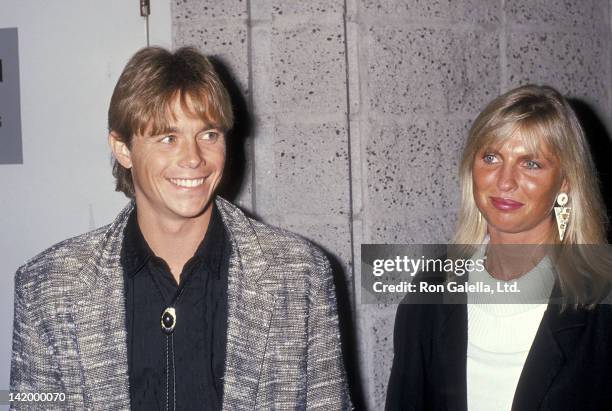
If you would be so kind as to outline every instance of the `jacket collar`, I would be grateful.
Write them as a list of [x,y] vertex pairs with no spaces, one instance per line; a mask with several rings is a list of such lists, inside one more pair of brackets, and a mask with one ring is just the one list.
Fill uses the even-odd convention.
[[[129,409],[129,386],[127,356],[127,341],[123,271],[120,260],[121,248],[125,227],[133,207],[131,202],[120,213],[103,234],[94,254],[85,264],[73,289],[75,332],[83,372],[85,408],[108,408]],[[232,245],[228,276],[228,320],[223,409],[247,408],[254,409],[260,373],[266,346],[269,327],[275,303],[274,296],[262,288],[258,281],[268,268],[268,264],[251,223],[239,209],[219,196],[215,200]]]

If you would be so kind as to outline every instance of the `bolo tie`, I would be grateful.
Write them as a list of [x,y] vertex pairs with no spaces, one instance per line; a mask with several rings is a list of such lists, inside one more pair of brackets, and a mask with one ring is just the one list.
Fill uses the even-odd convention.
[[[183,293],[186,283],[189,277],[181,284],[177,293],[174,297],[169,306],[165,308],[161,315],[161,330],[166,336],[166,410],[176,410],[176,403],[175,358],[174,341],[173,336],[177,321],[177,315],[175,307]],[[172,389],[172,408],[170,408],[170,385]],[[172,378],[170,382],[170,372],[172,372]],[[171,349],[171,356],[170,353],[170,347]]]

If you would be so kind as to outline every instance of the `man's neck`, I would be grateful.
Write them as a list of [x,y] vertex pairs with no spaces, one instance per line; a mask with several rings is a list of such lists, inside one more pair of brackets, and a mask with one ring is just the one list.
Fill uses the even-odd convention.
[[199,216],[188,219],[165,219],[147,212],[137,206],[137,219],[139,227],[148,245],[155,255],[163,259],[168,265],[178,285],[180,281],[180,275],[185,264],[195,253],[199,245],[203,239],[209,226],[213,206],[211,203],[204,212]]

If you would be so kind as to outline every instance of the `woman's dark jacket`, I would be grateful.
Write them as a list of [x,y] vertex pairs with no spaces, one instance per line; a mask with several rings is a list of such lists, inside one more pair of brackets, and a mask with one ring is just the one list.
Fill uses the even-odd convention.
[[[593,309],[567,307],[561,312],[561,305],[549,304],[538,329],[521,374],[514,397],[512,410],[570,410],[574,411],[601,410],[612,410],[612,304],[600,304]],[[394,334],[394,358],[387,393],[386,410],[467,410],[466,366],[467,354],[467,304],[400,304],[397,311]]]

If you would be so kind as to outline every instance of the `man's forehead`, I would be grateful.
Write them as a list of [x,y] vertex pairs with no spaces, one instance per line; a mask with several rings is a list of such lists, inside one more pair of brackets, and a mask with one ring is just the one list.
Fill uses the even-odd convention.
[[190,118],[182,117],[176,118],[169,118],[164,122],[160,124],[154,124],[151,122],[145,129],[144,135],[156,135],[170,133],[179,133],[191,131],[195,129],[199,131],[214,128],[215,127],[202,119],[198,117],[192,117]]
[[201,129],[207,129],[216,127],[209,120],[205,118],[193,108],[185,104],[171,104],[164,114],[150,120],[145,128],[144,135],[154,135],[172,132],[180,132],[183,130],[196,128]]

